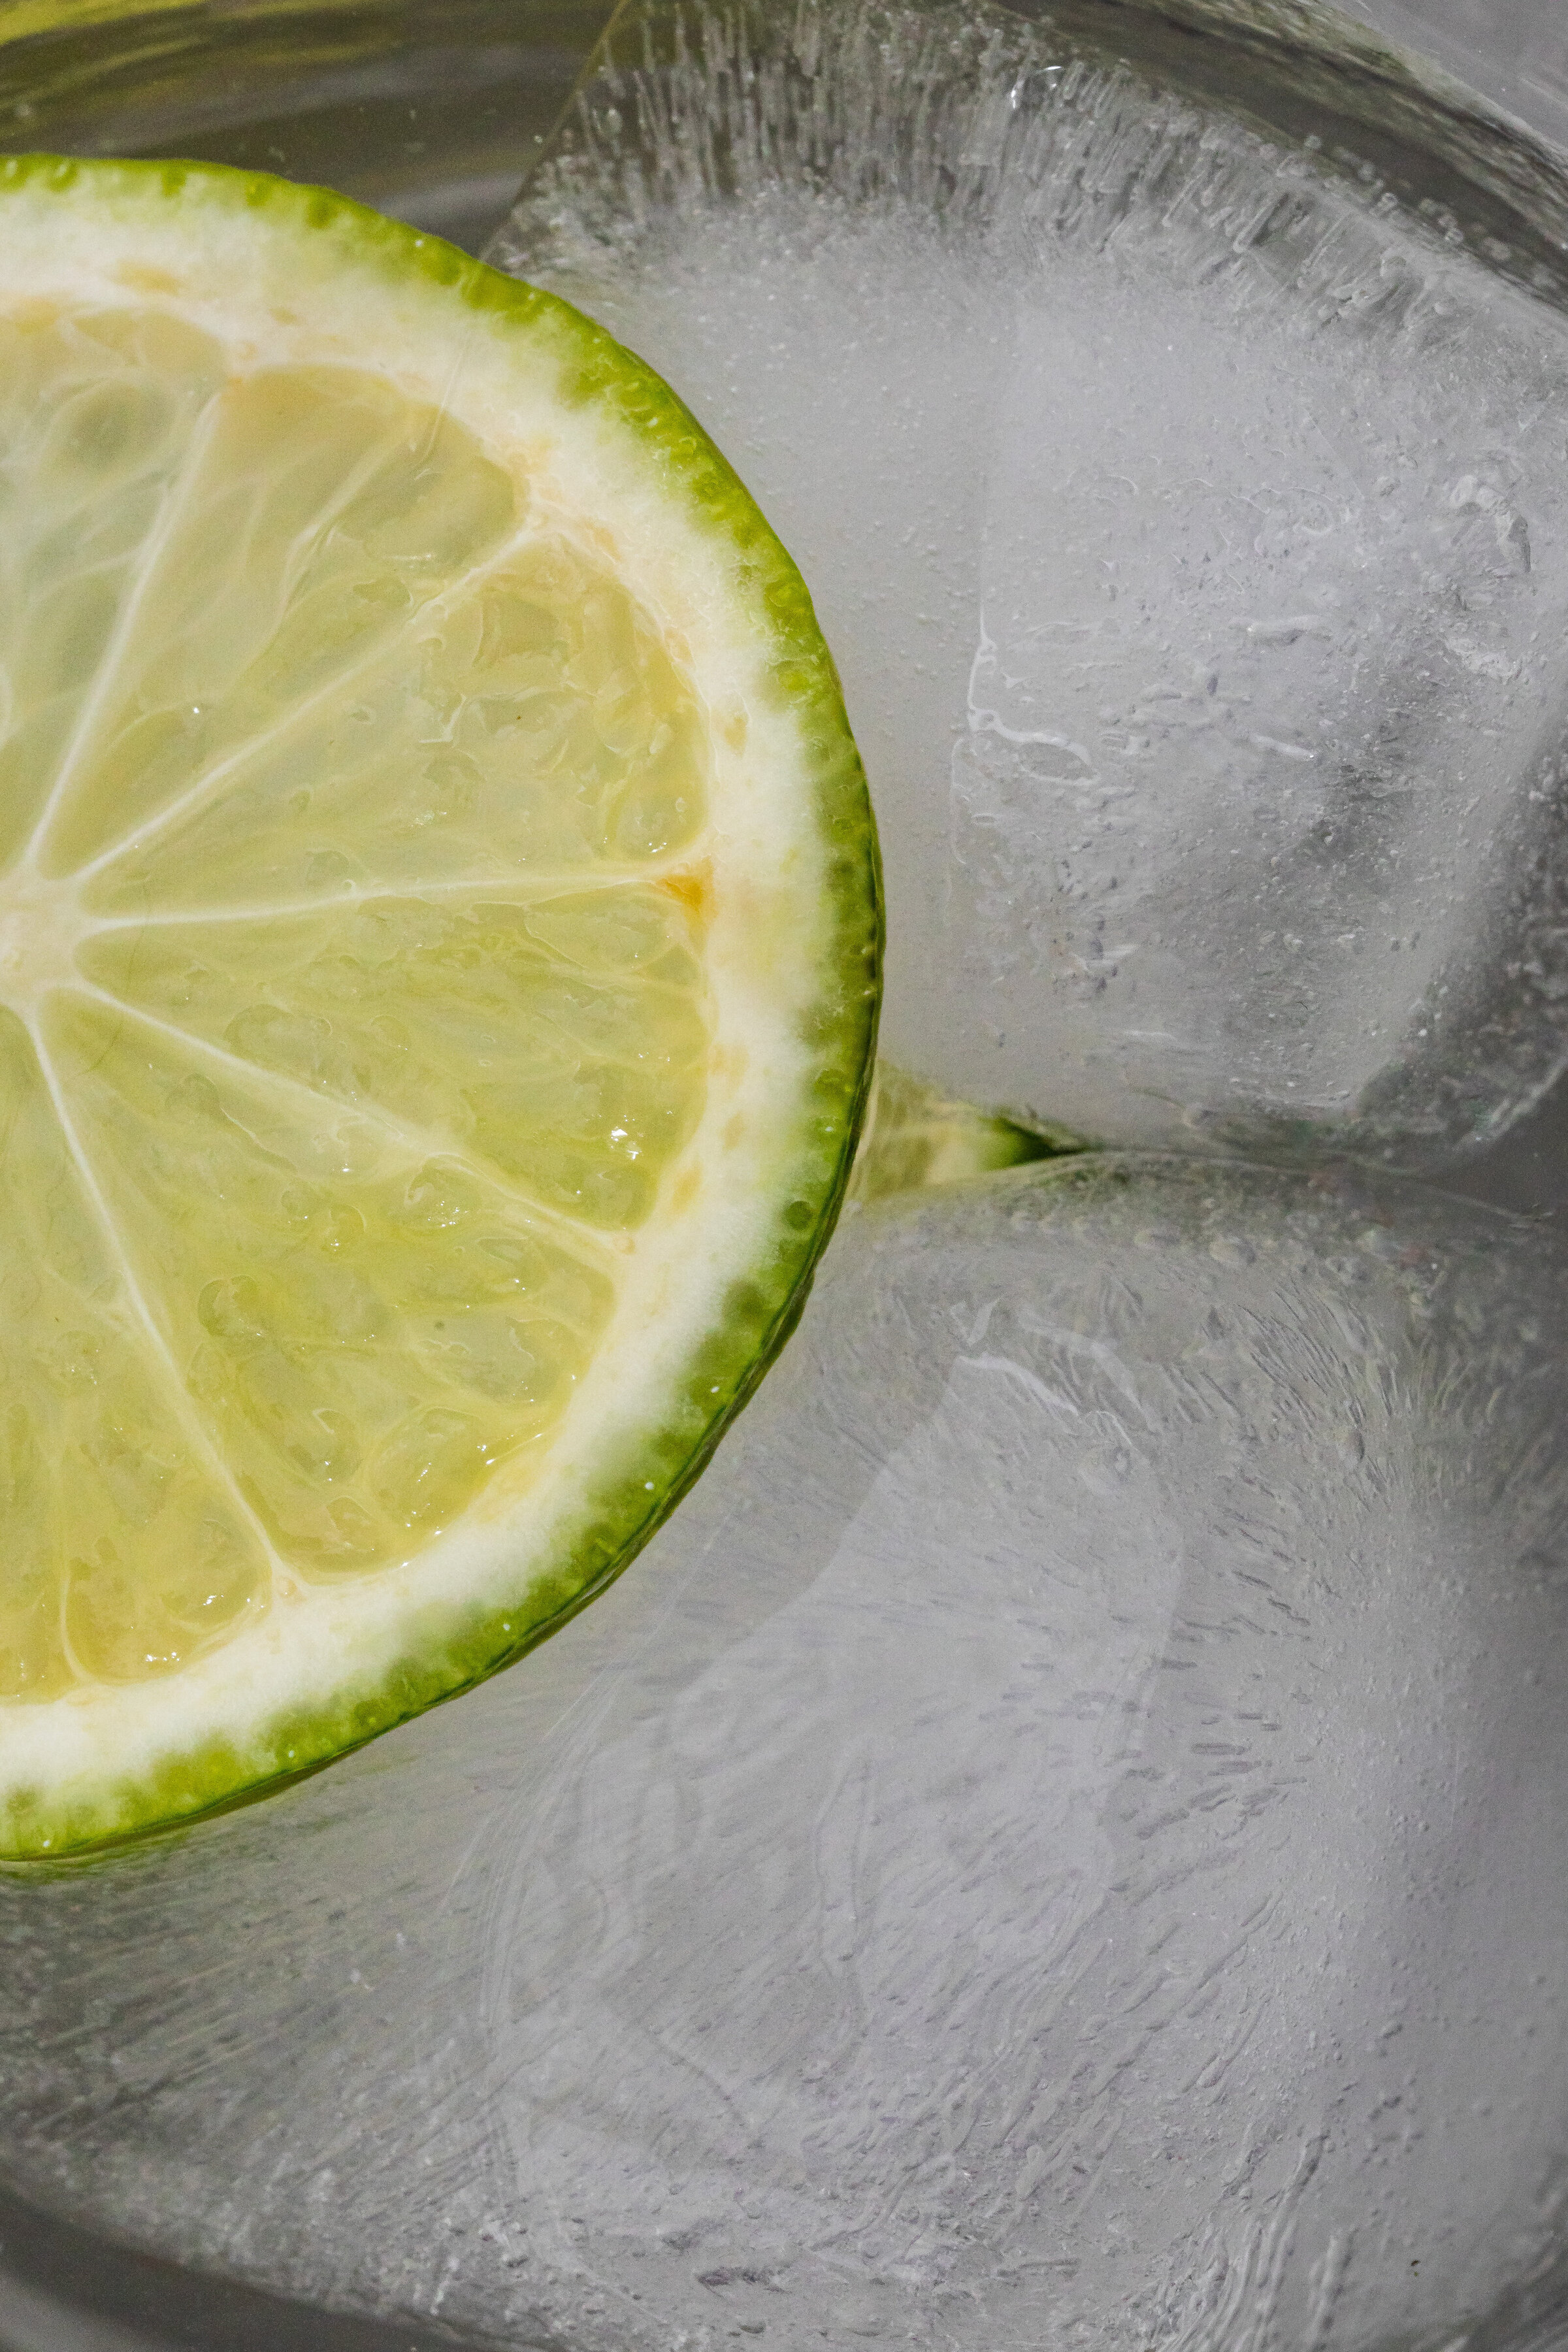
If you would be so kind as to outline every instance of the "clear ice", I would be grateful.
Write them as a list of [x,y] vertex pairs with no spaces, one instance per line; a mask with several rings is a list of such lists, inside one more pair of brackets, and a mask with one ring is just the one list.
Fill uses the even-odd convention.
[[472,2340],[557,2352],[707,2352],[753,2336],[793,2352],[878,2338],[949,2352],[1423,2352],[1541,2344],[1540,2315],[1561,2307],[1568,2160],[1567,1885],[1560,1839],[1568,1735],[1568,1259],[1528,1226],[1383,1180],[1298,1179],[1215,1164],[1082,1159],[893,1202],[846,1218],[796,1337],[700,1485],[616,1590],[514,1671],[268,1804],[88,1867],[0,1882],[2,2174],[27,2194],[165,2252],[340,2307],[437,2320]]
[[[508,267],[569,295],[664,373],[731,457],[804,569],[840,666],[882,824],[890,920],[885,1050],[948,1090],[1126,1142],[1310,1138],[1427,1167],[1497,1133],[1557,1072],[1568,1041],[1568,324],[1504,243],[1480,241],[1432,197],[1408,205],[1373,164],[1291,144],[1053,27],[993,10],[879,0],[652,0],[627,12],[496,249]],[[1135,12],[1114,10],[1116,41],[1136,40]]]

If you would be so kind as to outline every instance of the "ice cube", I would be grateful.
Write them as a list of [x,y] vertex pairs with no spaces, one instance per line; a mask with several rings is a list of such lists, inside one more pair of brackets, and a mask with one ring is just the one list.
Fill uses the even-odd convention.
[[[1153,13],[1080,5],[1054,25],[986,8],[883,1],[647,0],[628,9],[497,248],[506,264],[579,301],[665,373],[727,451],[803,567],[839,661],[882,825],[889,912],[886,1050],[948,1090],[1121,1140],[1321,1139],[1428,1167],[1499,1132],[1563,1064],[1568,1026],[1564,721],[1568,699],[1568,327],[1546,252],[1562,180],[1523,146],[1455,177],[1453,116],[1388,65],[1357,148],[1321,90],[1344,62],[1169,37]],[[1518,219],[1479,218],[1511,173]]]
[[700,1486],[615,1591],[513,1672],[268,1804],[91,1867],[0,1880],[0,2140],[8,2180],[139,2242],[322,2303],[437,2320],[487,2342],[582,2352],[707,2352],[753,2333],[792,2352],[873,2339],[981,2352],[1009,2345],[1226,2352],[1523,2344],[1568,2302],[1560,2232],[1568,2125],[1568,1889],[1560,1832],[1568,1749],[1568,1457],[1563,1449],[1568,1259],[1528,1226],[1403,1186],[1090,1158],[883,1204],[845,1220],[797,1337]]

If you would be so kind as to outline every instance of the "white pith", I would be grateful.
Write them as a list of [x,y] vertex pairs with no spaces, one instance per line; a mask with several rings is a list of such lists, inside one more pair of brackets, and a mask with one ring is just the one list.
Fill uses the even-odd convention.
[[[672,865],[705,865],[711,877],[706,963],[716,1024],[706,1107],[696,1134],[664,1177],[658,1209],[633,1237],[581,1231],[584,1252],[613,1268],[618,1297],[607,1330],[541,1463],[533,1456],[498,1474],[468,1517],[400,1565],[335,1584],[308,1581],[277,1562],[268,1612],[178,1673],[132,1686],[86,1685],[55,1700],[0,1703],[0,1805],[23,1791],[47,1811],[133,1782],[219,1735],[243,1755],[284,1714],[319,1714],[378,1687],[396,1662],[478,1616],[527,1602],[528,1563],[547,1573],[607,1462],[659,1423],[731,1285],[767,1253],[799,1150],[813,1063],[801,1039],[801,1018],[817,996],[825,941],[823,864],[805,746],[769,688],[770,636],[737,585],[737,553],[723,535],[700,526],[659,478],[637,435],[596,407],[567,408],[556,395],[557,369],[574,354],[510,320],[465,309],[439,286],[386,276],[373,258],[358,275],[292,222],[153,197],[80,200],[23,189],[7,194],[0,306],[54,301],[69,310],[145,301],[222,339],[237,373],[278,363],[378,365],[414,399],[440,401],[528,485],[530,514],[589,541],[664,631],[715,722],[710,824]],[[0,881],[0,999],[37,1035],[37,1014],[52,991],[73,986],[77,948],[116,923],[83,910],[76,877],[47,879],[27,853]]]

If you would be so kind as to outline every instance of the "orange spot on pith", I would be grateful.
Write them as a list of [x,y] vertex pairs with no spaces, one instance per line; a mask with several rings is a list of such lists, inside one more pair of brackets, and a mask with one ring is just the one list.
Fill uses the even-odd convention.
[[700,923],[706,923],[711,912],[713,880],[711,867],[706,861],[695,866],[677,870],[659,878],[656,887],[676,900]]

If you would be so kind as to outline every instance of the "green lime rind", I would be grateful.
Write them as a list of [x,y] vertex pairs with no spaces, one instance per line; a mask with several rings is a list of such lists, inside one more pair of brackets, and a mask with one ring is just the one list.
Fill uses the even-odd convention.
[[735,1283],[657,1423],[606,1461],[549,1570],[531,1566],[512,1607],[436,1603],[409,1617],[399,1656],[360,1686],[348,1673],[335,1703],[278,1715],[241,1745],[215,1733],[147,1769],[64,1797],[16,1788],[0,1804],[0,1861],[30,1864],[88,1854],[247,1803],[313,1771],[518,1660],[601,1593],[629,1563],[695,1479],[792,1331],[850,1180],[871,1083],[884,945],[880,873],[874,819],[835,667],[798,571],[735,474],[670,388],[602,329],[557,297],[505,277],[447,245],[328,191],[205,163],[81,162],[43,155],[0,160],[0,208],[19,191],[89,191],[95,204],[264,211],[359,273],[375,268],[398,287],[416,277],[519,337],[548,337],[568,403],[596,403],[631,425],[685,511],[741,554],[741,595],[766,616],[771,693],[788,709],[808,755],[817,836],[826,848],[824,980],[806,1032],[816,1075],[780,1183],[771,1245]]

